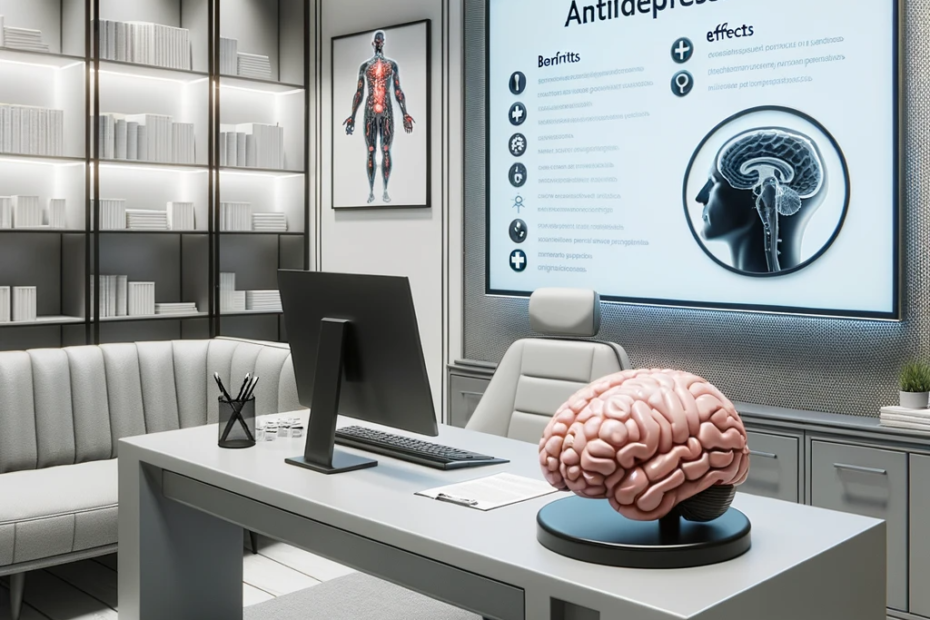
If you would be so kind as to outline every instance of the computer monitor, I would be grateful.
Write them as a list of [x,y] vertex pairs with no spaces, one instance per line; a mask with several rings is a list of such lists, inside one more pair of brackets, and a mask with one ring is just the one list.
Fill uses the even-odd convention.
[[339,473],[377,465],[376,461],[333,449],[337,414],[425,435],[437,436],[438,429],[410,286],[407,277],[399,277],[279,270],[278,280],[300,404],[311,409],[304,455],[287,459],[288,463],[324,473]]

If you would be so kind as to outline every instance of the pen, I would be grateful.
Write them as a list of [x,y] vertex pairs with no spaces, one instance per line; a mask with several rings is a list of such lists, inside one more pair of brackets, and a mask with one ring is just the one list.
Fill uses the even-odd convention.
[[216,371],[214,374],[214,378],[222,393],[225,397],[227,401],[231,402],[232,400],[230,396],[226,390],[218,373]]
[[436,497],[437,500],[452,503],[468,506],[478,506],[478,501],[470,499],[457,497],[443,493],[439,493]]
[[250,381],[251,377],[251,373],[247,373],[243,382],[241,386],[236,400],[244,400],[242,398],[246,388]]

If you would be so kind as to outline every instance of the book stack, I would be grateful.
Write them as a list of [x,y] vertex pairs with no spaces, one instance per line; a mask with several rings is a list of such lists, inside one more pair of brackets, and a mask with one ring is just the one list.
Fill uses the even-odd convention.
[[150,316],[155,315],[155,282],[128,282],[128,316]]
[[220,207],[220,230],[224,232],[252,231],[252,215],[251,204],[247,202],[221,202]]
[[265,291],[257,290],[246,291],[246,310],[250,311],[265,312],[282,312],[282,306],[279,292],[275,290],[269,290]]
[[222,125],[221,129],[219,154],[221,166],[255,167],[269,169],[283,169],[285,164],[284,149],[284,130],[281,126],[256,123],[245,123],[237,125]]
[[64,113],[60,110],[31,106],[0,104],[0,152],[31,155],[60,156],[63,151],[63,135]]
[[102,59],[150,65],[173,69],[191,70],[191,50],[189,29],[178,28],[147,22],[123,22],[108,20],[100,20],[100,55]]
[[930,409],[912,409],[896,406],[882,407],[880,410],[880,425],[882,426],[920,432],[930,433]]
[[190,164],[195,163],[196,153],[193,123],[175,123],[170,115],[148,114],[140,114],[128,115],[107,113],[95,120],[96,133],[100,146],[100,158],[105,159]]
[[31,29],[7,26],[3,15],[0,15],[0,47],[42,52],[48,52],[49,48],[47,44],[43,44],[41,31]]
[[246,310],[246,291],[236,291],[236,273],[220,273],[220,312],[242,312]]
[[126,212],[126,201],[123,199],[101,199],[100,204],[99,221],[101,230],[121,230],[126,228],[126,223],[127,219]]
[[287,231],[287,223],[285,213],[272,212],[270,213],[253,213],[252,218],[252,230],[256,232],[273,232],[275,233]]
[[53,198],[48,200],[47,219],[47,223],[50,228],[57,229],[62,229],[66,228],[66,199],[55,199]]
[[37,228],[43,226],[43,211],[40,205],[38,196],[11,196],[13,212],[13,226],[18,229],[25,228]]
[[238,40],[229,38],[220,37],[220,74],[235,76],[238,72]]
[[183,302],[179,303],[155,303],[155,315],[182,315],[197,314],[198,311],[196,303],[190,302]]
[[12,318],[11,311],[11,290],[9,286],[2,286],[0,289],[0,323],[10,323]]
[[12,287],[12,322],[35,322],[37,318],[37,289],[33,286],[19,287]]
[[136,230],[149,231],[156,230],[160,231],[169,230],[168,214],[166,211],[143,209],[126,209],[126,227],[130,230]]
[[9,197],[0,197],[0,229],[9,229],[13,228],[13,212],[12,199]]
[[194,204],[190,202],[167,202],[167,212],[168,222],[171,230],[195,230],[195,215]]
[[255,79],[272,80],[272,74],[269,56],[238,52],[237,64],[238,76]]

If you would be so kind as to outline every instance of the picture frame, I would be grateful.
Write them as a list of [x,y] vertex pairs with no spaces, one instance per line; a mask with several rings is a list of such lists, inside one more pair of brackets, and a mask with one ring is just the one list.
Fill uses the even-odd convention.
[[333,37],[331,43],[331,176],[333,209],[431,208],[431,20],[426,19]]

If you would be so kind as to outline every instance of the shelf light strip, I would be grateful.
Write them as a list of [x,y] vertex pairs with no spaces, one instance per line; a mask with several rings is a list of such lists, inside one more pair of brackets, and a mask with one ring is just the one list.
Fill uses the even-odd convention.
[[74,62],[60,67],[53,64],[33,62],[14,60],[10,59],[0,58],[0,63],[44,68],[54,70],[61,70],[84,64],[83,61]]
[[110,75],[137,78],[188,85],[199,84],[197,83],[208,81],[209,78],[205,77],[200,77],[193,80],[188,80],[146,75],[121,71],[106,70],[102,69],[98,71],[100,75]]
[[224,175],[251,176],[260,176],[273,178],[284,179],[299,177],[303,177],[303,173],[285,173],[281,174],[262,171],[257,171],[251,172],[247,171],[231,170],[225,168],[218,171]]
[[228,85],[220,83],[220,88],[224,89],[258,93],[265,94],[272,94],[278,96],[283,96],[297,94],[303,94],[305,89],[296,89],[280,92],[276,92],[265,89],[252,88]]
[[[167,167],[160,167],[155,164],[151,166],[124,165],[107,162],[100,162],[101,169],[105,168],[127,170],[165,172],[173,172],[189,174],[194,174],[207,173],[208,169],[194,169]],[[92,161],[91,168],[94,165]]]
[[16,157],[15,154],[2,154],[0,157],[0,163],[37,165],[54,166],[84,166],[84,161],[55,161],[30,159],[25,156],[21,158]]

